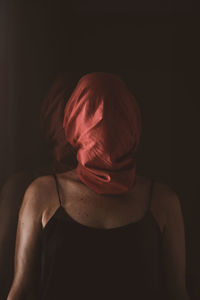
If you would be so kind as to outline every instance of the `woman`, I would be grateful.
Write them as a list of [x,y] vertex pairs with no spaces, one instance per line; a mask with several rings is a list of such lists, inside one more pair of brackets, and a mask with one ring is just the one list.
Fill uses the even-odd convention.
[[63,142],[65,136],[62,124],[63,123],[64,109],[66,103],[65,99],[69,98],[76,84],[81,76],[81,72],[66,72],[55,79],[42,104],[40,116],[41,122],[41,128],[46,141],[48,145],[44,150],[46,157],[46,164],[40,165],[33,170],[24,170],[13,175],[5,182],[0,194],[0,221],[1,219],[0,233],[0,299],[6,299],[13,279],[13,262],[15,246],[15,242],[19,211],[25,191],[33,180],[40,176],[68,170],[69,170],[77,166],[76,155],[69,143]]
[[[138,175],[136,171],[135,153],[139,145],[141,130],[141,117],[139,108],[133,96],[118,76],[101,72],[87,74],[81,78],[66,105],[63,125],[65,132],[66,139],[77,152],[77,168],[50,176],[42,176],[33,181],[25,193],[19,217],[15,259],[15,276],[7,300],[26,299],[134,299],[140,300],[151,299],[189,300],[185,284],[185,251],[184,226],[179,199],[174,191],[166,185]],[[38,275],[41,271],[41,281]]]

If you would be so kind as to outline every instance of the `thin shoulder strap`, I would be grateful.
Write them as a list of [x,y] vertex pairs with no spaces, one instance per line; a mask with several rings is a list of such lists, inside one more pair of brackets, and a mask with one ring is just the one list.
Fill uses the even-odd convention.
[[56,187],[58,195],[59,202],[60,206],[62,206],[61,199],[59,191],[59,187],[58,180],[56,174],[53,174],[53,175],[55,179]]
[[149,211],[151,207],[151,204],[153,196],[153,189],[155,184],[155,180],[153,179],[151,179],[150,190],[149,195],[149,199],[148,204],[147,211]]

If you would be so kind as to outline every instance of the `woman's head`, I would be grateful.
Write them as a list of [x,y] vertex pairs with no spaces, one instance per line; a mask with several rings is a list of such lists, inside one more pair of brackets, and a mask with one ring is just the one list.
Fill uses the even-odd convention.
[[80,79],[69,100],[66,105],[63,126],[65,130],[66,139],[77,152],[77,157],[78,163],[77,172],[81,180],[87,185],[98,193],[103,194],[119,194],[127,191],[135,184],[135,162],[134,155],[139,145],[141,129],[141,117],[139,108],[135,99],[119,76],[112,74],[101,72],[86,74]]

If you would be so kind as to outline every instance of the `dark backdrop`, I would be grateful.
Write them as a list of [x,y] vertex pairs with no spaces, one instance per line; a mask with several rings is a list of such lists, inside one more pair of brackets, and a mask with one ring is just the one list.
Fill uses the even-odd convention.
[[197,147],[199,136],[197,120],[197,103],[199,99],[199,94],[197,81],[198,75],[198,54],[199,50],[197,46],[199,27],[199,14],[192,6],[191,1],[134,1],[134,5],[129,1],[102,1],[98,6],[94,5],[94,1],[67,1],[62,3],[58,1],[30,1],[1,1],[1,77],[0,128],[1,153],[0,158],[0,178],[2,183],[14,173],[26,169],[34,168],[46,162],[45,145],[39,129],[39,111],[42,99],[57,74],[63,71],[80,71],[84,72],[101,71],[119,72],[134,94],[142,110],[143,125],[141,142],[137,155],[137,161],[138,173],[157,178],[169,184],[178,194],[180,198],[185,222],[187,255],[187,282],[192,299],[199,299],[200,294],[198,290],[200,282],[199,273],[200,266],[199,261],[200,245],[199,238],[199,194],[197,194],[197,179],[199,181]]

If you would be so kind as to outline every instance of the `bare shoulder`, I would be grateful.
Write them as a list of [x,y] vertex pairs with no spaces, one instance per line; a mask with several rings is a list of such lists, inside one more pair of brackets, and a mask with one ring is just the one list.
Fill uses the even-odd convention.
[[153,193],[152,208],[152,209],[160,224],[163,230],[165,228],[170,221],[172,219],[179,215],[180,217],[182,214],[181,205],[180,200],[178,195],[174,189],[167,184],[161,181],[157,180],[156,179]]
[[[166,227],[170,222],[170,220],[174,220],[175,216],[179,215],[180,219],[182,214],[181,211],[181,204],[178,195],[172,187],[166,183],[161,180],[157,179],[154,179],[154,183],[151,202],[150,209],[159,226],[162,233],[163,233]],[[152,179],[144,176],[139,176],[139,181],[140,179],[142,189],[144,188],[147,192],[147,194],[149,194],[149,190],[151,185]]]
[[156,181],[155,184],[155,188],[156,198],[159,205],[167,210],[172,209],[180,205],[180,202],[179,197],[176,191],[171,187],[167,184],[160,181]]
[[32,181],[25,191],[22,207],[27,206],[28,206],[33,209],[38,211],[42,211],[44,210],[48,200],[49,200],[50,203],[51,196],[55,194],[55,179],[50,175],[44,175],[46,176],[42,176],[38,177]]
[[28,195],[34,194],[38,194],[36,195],[43,193],[41,194],[49,193],[49,192],[53,185],[55,180],[52,175],[46,175],[38,177],[37,178],[33,180],[29,186],[27,188],[25,192],[26,193],[30,194]]

